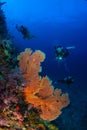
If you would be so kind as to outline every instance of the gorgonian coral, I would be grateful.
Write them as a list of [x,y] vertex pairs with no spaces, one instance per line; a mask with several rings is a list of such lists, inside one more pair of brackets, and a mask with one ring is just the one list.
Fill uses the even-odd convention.
[[25,97],[25,100],[29,103],[33,104],[35,108],[40,109],[41,111],[40,116],[42,119],[50,121],[53,120],[58,117],[61,113],[61,109],[65,107],[69,104],[69,100],[67,92],[66,94],[62,94],[61,90],[57,89],[54,89],[53,85],[52,87],[52,82],[50,80],[47,76],[43,77],[40,77],[39,73],[41,69],[40,68],[41,62],[44,61],[45,57],[44,53],[40,51],[35,51],[33,54],[32,51],[29,49],[27,49],[18,56],[19,64],[20,69],[23,74],[24,80],[25,78],[28,82],[25,83],[24,93]]
[[35,51],[33,54],[31,49],[26,49],[24,52],[20,53],[20,55],[18,57],[20,70],[23,72],[23,76],[27,79],[29,78],[30,81],[34,80],[34,77],[36,81],[36,78],[39,78],[38,74],[41,70],[41,68],[40,64],[45,58],[45,54],[40,51]]

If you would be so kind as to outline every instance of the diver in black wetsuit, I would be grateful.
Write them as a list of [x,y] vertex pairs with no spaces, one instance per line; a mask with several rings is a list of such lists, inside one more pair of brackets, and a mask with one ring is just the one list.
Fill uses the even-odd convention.
[[16,29],[20,32],[22,33],[20,34],[22,34],[24,39],[30,39],[35,38],[35,36],[30,34],[29,30],[24,26],[22,25],[20,26],[16,25]]
[[55,49],[56,59],[61,60],[69,56],[69,51],[67,50],[71,49],[74,49],[75,47],[74,46],[70,47],[67,47],[65,48],[60,45],[54,47]]
[[55,46],[56,59],[57,59],[61,60],[69,55],[68,49],[64,48],[60,45],[59,46]]

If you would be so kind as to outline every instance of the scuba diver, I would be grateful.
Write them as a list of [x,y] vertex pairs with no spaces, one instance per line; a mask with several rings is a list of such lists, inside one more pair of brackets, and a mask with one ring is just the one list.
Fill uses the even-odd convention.
[[69,56],[69,51],[67,50],[72,49],[76,48],[74,46],[68,47],[65,48],[60,45],[53,47],[55,48],[56,58],[56,59],[61,60]]
[[16,29],[20,32],[22,33],[20,34],[22,34],[24,39],[30,39],[35,38],[35,36],[30,34],[29,30],[24,26],[22,25],[20,26],[16,25]]
[[66,77],[65,78],[61,80],[57,80],[57,84],[58,82],[63,83],[69,85],[73,84],[74,82],[74,78],[70,76]]

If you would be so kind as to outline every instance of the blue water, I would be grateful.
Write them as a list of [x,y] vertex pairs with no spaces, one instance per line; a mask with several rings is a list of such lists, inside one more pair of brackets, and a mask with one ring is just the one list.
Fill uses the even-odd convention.
[[[26,48],[30,48],[33,50],[40,50],[46,53],[46,58],[44,62],[42,65],[43,69],[41,74],[44,75],[48,75],[53,82],[54,83],[56,89],[56,87],[61,88],[63,92],[68,92],[70,97],[71,102],[69,106],[63,110],[63,112],[60,117],[56,120],[53,122],[62,130],[87,130],[87,76],[87,1],[85,0],[4,0],[8,3],[2,7],[5,13],[7,21],[7,23],[9,31],[14,38],[14,44],[18,47],[20,51],[22,51]],[[58,62],[55,57],[55,53],[54,46],[58,45],[60,44],[65,47],[71,46],[75,46],[75,49],[70,50],[69,52],[70,54],[64,61]],[[30,31],[30,32],[36,36],[36,38],[30,40],[24,39],[23,39],[21,34],[16,30],[15,26],[16,24],[21,25],[27,26],[27,27]],[[69,75],[70,75],[74,77],[75,79],[75,83],[68,87],[67,85],[61,84],[55,85],[56,80],[59,79],[63,78]]]

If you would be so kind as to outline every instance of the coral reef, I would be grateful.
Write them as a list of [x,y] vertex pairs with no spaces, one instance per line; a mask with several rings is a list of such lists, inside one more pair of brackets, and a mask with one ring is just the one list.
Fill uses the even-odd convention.
[[52,87],[52,82],[47,76],[43,77],[39,76],[42,69],[41,66],[41,62],[43,62],[45,58],[45,54],[38,50],[34,52],[33,53],[31,49],[27,49],[18,56],[19,63],[17,60],[17,53],[16,49],[12,46],[12,42],[9,40],[1,40],[0,43],[0,128],[3,129],[7,130],[11,129],[16,130],[18,129],[23,130],[21,129],[30,130],[34,130],[39,129],[46,130],[46,129],[50,130],[54,127],[48,127],[48,123],[44,124],[44,120],[49,121],[56,119],[61,113],[61,109],[65,107],[69,104],[69,101],[68,94],[62,94],[61,90],[55,89],[55,91],[53,85]]
[[[27,118],[30,118],[28,112],[25,111],[28,111],[29,104],[28,106],[24,101],[22,94],[23,88],[23,84],[22,86],[23,81],[21,75],[17,66],[17,61],[15,53],[15,49],[11,47],[11,46],[10,42],[6,42],[5,40],[5,45],[3,41],[0,41],[0,129],[6,130],[13,129],[13,130],[22,129],[24,128],[28,130],[29,126],[30,127],[33,129],[31,126],[31,123],[32,117],[31,120]],[[6,48],[9,53],[10,54],[4,52],[4,51]],[[34,117],[38,115],[36,111],[36,115],[33,116],[34,119],[37,119]],[[32,120],[33,124],[35,124],[35,120]],[[11,61],[11,58],[12,60],[14,56],[15,57],[14,60]],[[31,115],[34,115],[31,113],[30,111]],[[38,123],[39,125],[39,120]]]
[[11,68],[15,67],[17,64],[17,60],[16,56],[18,53],[15,47],[13,47],[13,45],[11,44],[13,44],[11,40],[5,40],[7,39],[0,41],[0,66],[4,67],[3,68],[7,66],[8,67],[9,66]]
[[[40,109],[35,108],[33,104],[26,103],[24,99],[24,92],[25,84],[29,83],[29,81],[24,79],[27,77],[29,78],[31,76],[27,74],[27,75],[19,71],[19,69],[14,47],[12,47],[10,43],[12,41],[5,40],[6,41],[1,40],[3,41],[0,41],[0,78],[0,129],[3,130],[10,130],[8,129],[16,130],[20,129],[21,130],[38,130],[36,129],[45,130],[49,130],[51,129],[47,127],[48,125],[48,123],[45,124],[44,120],[41,120],[40,115]],[[32,70],[30,69],[31,74],[33,74],[34,71],[33,68],[34,67],[32,62],[31,61],[32,65],[30,65],[32,69]],[[37,70],[37,72],[40,71],[40,68],[36,69],[36,66],[35,68],[34,68],[36,73]],[[40,61],[42,61],[37,59],[38,61],[38,65],[40,66],[39,60]],[[5,50],[6,48],[7,52],[5,53],[4,49]],[[42,58],[40,57],[40,59],[44,59]],[[38,51],[39,53],[41,52],[39,51]],[[30,80],[33,81],[33,79]],[[38,73],[37,74],[39,77]],[[34,63],[34,60],[33,61]]]
[[[43,62],[45,58],[45,54],[37,49],[34,53],[31,49],[27,49],[18,56],[18,61],[17,58],[18,52],[14,46],[12,41],[9,37],[6,23],[6,19],[4,13],[2,9],[2,5],[3,5],[7,2],[0,2],[0,130],[58,130],[58,128],[49,121],[56,119],[61,113],[62,108],[66,107],[69,103],[69,101],[68,94],[62,94],[61,90],[56,89],[52,86],[52,82],[47,76],[43,77],[39,76],[42,69],[41,66],[41,62]],[[19,59],[19,64],[18,62]]]
[[6,19],[3,11],[1,7],[3,4],[4,3],[0,2],[0,40],[2,40],[8,37],[8,32],[7,28]]

